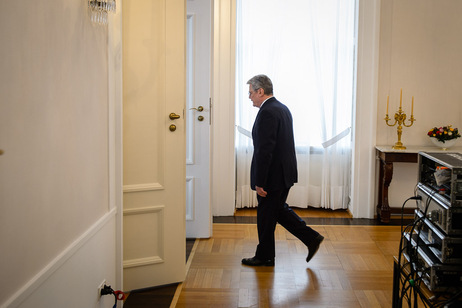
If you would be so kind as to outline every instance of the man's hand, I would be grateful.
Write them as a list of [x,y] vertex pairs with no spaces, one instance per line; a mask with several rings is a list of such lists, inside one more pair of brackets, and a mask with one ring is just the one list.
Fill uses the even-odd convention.
[[256,191],[258,195],[262,197],[266,197],[267,196],[267,192],[261,187],[256,186]]

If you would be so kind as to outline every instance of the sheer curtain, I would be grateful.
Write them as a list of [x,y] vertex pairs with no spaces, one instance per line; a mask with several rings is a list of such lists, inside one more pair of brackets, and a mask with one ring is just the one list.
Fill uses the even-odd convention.
[[250,133],[258,109],[254,107],[248,97],[248,89],[247,80],[258,74],[266,74],[272,79],[275,97],[288,106],[293,114],[299,176],[299,181],[291,190],[288,200],[289,205],[301,207],[309,206],[336,209],[348,207],[350,191],[351,141],[350,129],[351,125],[354,93],[355,11],[355,0],[237,0],[236,63],[236,208],[257,206],[255,192],[250,191],[250,165],[253,148]]

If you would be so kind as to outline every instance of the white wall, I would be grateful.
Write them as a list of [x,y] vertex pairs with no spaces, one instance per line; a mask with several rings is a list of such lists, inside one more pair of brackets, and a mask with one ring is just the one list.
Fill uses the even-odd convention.
[[115,289],[120,278],[116,270],[116,236],[120,226],[117,215],[120,199],[116,185],[117,171],[116,162],[120,161],[116,131],[121,124],[115,117],[118,112],[116,92],[109,76],[117,74],[107,59],[116,60],[117,50],[108,50],[108,28],[91,24],[86,1],[76,0],[56,1],[52,0],[36,1],[0,1],[0,89],[0,146],[5,152],[0,158],[0,202],[1,206],[0,225],[0,244],[2,248],[0,268],[0,307],[111,307],[114,301],[97,300],[97,287],[105,278]]
[[[414,116],[417,120],[410,128],[403,128],[402,143],[409,146],[433,146],[426,134],[431,127],[451,124],[462,129],[462,59],[461,55],[462,39],[460,32],[462,28],[462,1],[456,0],[435,1],[431,0],[390,0],[381,2],[380,60],[379,73],[379,86],[377,106],[377,145],[394,145],[397,140],[397,127],[387,127],[384,121],[387,95],[390,95],[390,116],[399,109],[400,89],[403,88],[403,110],[409,117],[412,95],[415,99]],[[393,178],[389,191],[390,206],[400,206],[408,197],[412,196],[417,179],[417,164],[399,163],[395,165]]]

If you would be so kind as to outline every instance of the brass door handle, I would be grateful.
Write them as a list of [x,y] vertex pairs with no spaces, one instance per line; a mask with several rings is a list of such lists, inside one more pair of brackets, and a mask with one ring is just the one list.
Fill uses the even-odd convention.
[[169,114],[169,118],[172,120],[179,119],[180,117],[181,116],[177,114],[172,112],[172,113]]
[[202,112],[204,110],[203,106],[199,106],[196,108],[190,108],[190,110],[197,110],[198,112]]

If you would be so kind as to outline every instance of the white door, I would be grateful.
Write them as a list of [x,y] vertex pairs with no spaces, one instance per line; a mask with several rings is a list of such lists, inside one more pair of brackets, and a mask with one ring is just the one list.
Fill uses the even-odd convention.
[[211,50],[211,37],[212,7],[211,0],[187,0],[187,7],[187,94],[186,121],[187,125],[186,160],[186,234],[188,238],[207,238],[211,236],[212,224],[212,219],[210,203],[210,146],[211,104],[210,100]]
[[124,150],[124,179],[123,242],[124,290],[132,290],[183,281],[185,276],[185,173],[185,124],[184,113],[186,97],[186,77],[185,56],[186,42],[185,25],[186,19],[185,0],[123,0],[123,84],[124,114],[123,122]]

